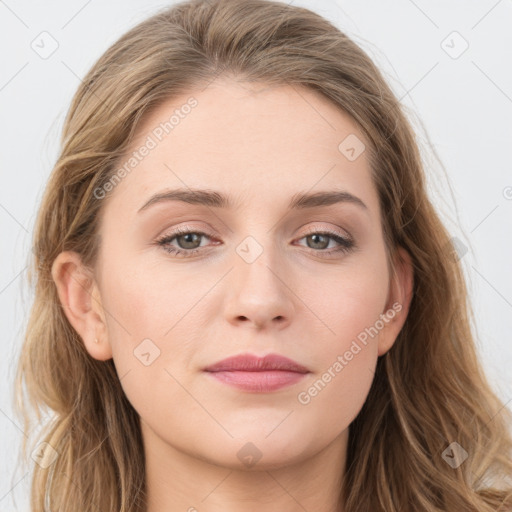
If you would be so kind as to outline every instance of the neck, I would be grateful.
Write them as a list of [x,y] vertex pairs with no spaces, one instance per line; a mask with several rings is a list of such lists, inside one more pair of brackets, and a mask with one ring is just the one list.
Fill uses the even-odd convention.
[[216,465],[214,461],[206,461],[171,446],[160,438],[145,425],[143,437],[146,461],[147,512],[240,512],[296,512],[301,510],[323,512],[343,512],[340,496],[345,465],[348,429],[343,432],[321,451],[311,456],[298,456],[293,462],[276,465],[264,465],[264,457],[250,469],[237,466]]

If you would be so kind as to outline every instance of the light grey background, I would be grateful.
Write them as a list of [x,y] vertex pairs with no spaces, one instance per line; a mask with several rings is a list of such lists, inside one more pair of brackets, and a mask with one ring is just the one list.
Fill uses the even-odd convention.
[[[510,151],[512,140],[512,2],[505,0],[456,1],[396,0],[382,2],[375,0],[343,1],[295,0],[292,4],[307,7],[327,17],[365,49],[384,72],[394,91],[406,106],[422,146],[432,194],[452,235],[469,249],[462,259],[478,323],[478,348],[490,382],[507,406],[512,408],[512,336],[512,155]],[[3,356],[0,360],[2,380],[0,402],[0,511],[27,510],[28,474],[16,468],[18,448],[24,434],[12,413],[11,396],[15,365],[32,295],[25,284],[26,262],[38,202],[56,156],[64,116],[81,78],[105,49],[129,28],[171,2],[145,1],[52,0],[47,2],[0,0],[0,34],[1,54],[0,77],[0,131],[2,146],[0,153],[0,234],[1,238],[0,305]],[[447,173],[428,152],[434,147]],[[51,55],[44,54],[58,45]]]

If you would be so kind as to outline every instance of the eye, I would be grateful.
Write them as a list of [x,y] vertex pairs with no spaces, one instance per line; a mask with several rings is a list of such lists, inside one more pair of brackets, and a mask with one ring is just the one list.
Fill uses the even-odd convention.
[[[321,257],[328,257],[342,253],[347,253],[355,249],[355,242],[350,238],[342,236],[338,233],[333,231],[314,231],[314,230],[299,240],[303,240],[305,239],[309,242],[308,247],[312,249],[319,249],[314,252],[320,252]],[[333,248],[329,251],[325,251],[329,246],[331,241],[334,241],[338,246]]]
[[[176,231],[157,240],[156,243],[169,253],[177,256],[184,255],[184,257],[188,257],[200,252],[200,242],[202,237],[211,238],[208,234],[198,231],[194,231],[184,228],[178,228]],[[176,240],[181,247],[177,247],[170,245],[173,240]]]
[[[206,233],[185,228],[179,228],[172,233],[161,238],[156,241],[157,245],[162,247],[168,253],[176,256],[185,257],[190,257],[202,251],[204,246],[200,245],[203,238],[213,239],[214,238]],[[355,243],[351,238],[345,237],[334,231],[317,231],[313,230],[298,240],[308,240],[308,247],[318,254],[322,257],[328,257],[342,253],[347,253],[355,249]],[[332,242],[339,245],[326,252]],[[177,247],[171,243],[175,240],[179,247]]]

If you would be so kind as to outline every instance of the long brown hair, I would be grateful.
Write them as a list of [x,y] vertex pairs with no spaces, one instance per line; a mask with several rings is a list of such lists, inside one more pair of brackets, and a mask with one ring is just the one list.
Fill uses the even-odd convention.
[[[193,0],[170,6],[128,31],[100,57],[79,86],[66,117],[59,156],[45,190],[35,227],[29,281],[34,288],[34,298],[20,359],[16,381],[17,406],[28,431],[32,409],[45,428],[35,441],[51,463],[35,465],[31,490],[32,511],[54,510],[75,512],[87,506],[94,510],[132,512],[146,510],[144,456],[138,415],[125,396],[112,360],[102,362],[91,358],[63,312],[51,274],[52,261],[63,250],[75,250],[92,269],[99,246],[97,232],[102,203],[93,192],[110,180],[142,119],[166,100],[207,84],[220,75],[243,81],[307,87],[320,93],[353,118],[366,138],[373,179],[379,194],[382,224],[389,256],[401,245],[411,254],[414,268],[414,293],[407,320],[392,349],[378,360],[374,381],[362,410],[350,426],[343,495],[345,512],[512,511],[512,441],[509,429],[512,416],[488,384],[477,356],[471,325],[474,320],[460,263],[448,233],[428,197],[422,161],[411,124],[380,71],[362,49],[327,20],[309,10],[269,0]],[[44,410],[51,412],[50,420],[40,418]]]

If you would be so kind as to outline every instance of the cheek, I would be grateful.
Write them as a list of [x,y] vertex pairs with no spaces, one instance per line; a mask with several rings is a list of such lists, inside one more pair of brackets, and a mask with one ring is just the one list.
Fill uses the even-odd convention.
[[335,350],[348,350],[351,340],[360,335],[364,339],[364,332],[374,326],[384,312],[388,294],[388,275],[385,261],[381,261],[376,258],[363,257],[341,269],[334,275],[320,281],[306,281],[302,293],[306,304],[311,305],[321,322],[322,338],[326,340],[332,339],[331,347]]
[[130,402],[141,418],[166,423],[168,411],[174,408],[190,407],[190,397],[183,393],[175,393],[175,388],[179,389],[177,382],[184,382],[184,375],[188,370],[188,351],[183,351],[183,343],[176,343],[176,339],[182,342],[186,339],[186,322],[190,317],[183,318],[196,300],[177,286],[183,278],[175,276],[139,263],[137,268],[134,264],[129,272],[121,265],[105,269],[103,275],[104,290],[103,294],[108,326],[108,339],[111,344],[114,363],[124,391]]
[[170,272],[164,268],[159,268],[141,261],[134,261],[132,265],[127,264],[111,265],[103,271],[104,292],[101,294],[105,297],[104,304],[105,308],[111,315],[107,313],[109,328],[115,336],[114,343],[119,338],[118,333],[124,341],[130,337],[135,344],[139,337],[161,339],[186,312],[186,308],[193,299],[194,276],[189,276],[190,280],[185,280],[188,286],[183,286],[184,278],[179,272]]
[[[198,275],[179,269],[171,271],[163,265],[152,265],[138,261],[105,267],[102,276],[104,304],[108,327],[108,338],[111,345],[113,358],[118,374],[122,378],[122,385],[135,408],[141,413],[146,404],[156,404],[158,389],[168,389],[176,384],[169,372],[180,382],[185,380],[190,369],[195,346],[187,341],[192,339],[200,321],[197,317],[203,312],[202,303],[197,304],[212,284]],[[161,402],[165,403],[165,397],[160,397]]]
[[324,415],[328,423],[333,422],[338,425],[348,425],[355,417],[364,403],[372,383],[378,355],[378,343],[379,335],[385,325],[381,319],[384,314],[388,291],[388,276],[384,253],[381,260],[374,255],[374,260],[359,261],[350,269],[344,268],[337,279],[325,282],[321,290],[317,289],[308,296],[305,302],[315,305],[316,310],[320,312],[322,335],[316,336],[320,342],[316,345],[315,356],[317,363],[315,376],[302,387],[297,399],[298,403],[320,415]]
[[[154,378],[154,369],[162,358],[164,334],[175,324],[173,306],[177,301],[163,300],[160,289],[156,286],[162,286],[162,283],[155,283],[151,274],[144,265],[136,266],[129,266],[120,261],[118,265],[105,266],[102,273],[102,299],[107,321],[108,340],[111,345],[113,358],[120,378],[130,372],[130,381],[137,380],[141,386]],[[167,289],[167,294],[171,296],[175,288],[171,282]]]
[[359,348],[355,343],[348,352],[352,355],[349,361],[345,351],[338,354],[333,354],[325,368],[309,380],[299,391],[297,395],[297,418],[301,417],[308,421],[313,420],[316,438],[331,439],[347,428],[357,416],[365,402],[373,380],[377,355],[376,351],[370,346],[365,347],[359,343]]

